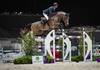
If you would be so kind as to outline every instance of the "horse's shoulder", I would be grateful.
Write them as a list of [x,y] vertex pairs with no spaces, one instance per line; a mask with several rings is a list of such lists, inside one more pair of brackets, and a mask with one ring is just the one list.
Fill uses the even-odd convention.
[[51,22],[53,19],[53,21],[58,19],[58,17],[56,16],[54,16],[50,18]]

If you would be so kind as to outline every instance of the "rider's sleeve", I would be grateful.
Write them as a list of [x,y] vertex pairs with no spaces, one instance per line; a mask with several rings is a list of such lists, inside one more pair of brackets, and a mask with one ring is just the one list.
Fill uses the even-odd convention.
[[55,9],[52,5],[49,9],[49,13],[52,14],[55,10]]

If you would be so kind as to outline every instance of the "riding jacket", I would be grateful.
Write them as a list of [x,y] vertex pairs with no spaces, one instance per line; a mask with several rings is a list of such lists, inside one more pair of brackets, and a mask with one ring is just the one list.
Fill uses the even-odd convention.
[[56,7],[52,6],[48,8],[44,10],[43,9],[43,13],[47,14],[48,15],[53,14],[51,13],[55,12],[55,8]]

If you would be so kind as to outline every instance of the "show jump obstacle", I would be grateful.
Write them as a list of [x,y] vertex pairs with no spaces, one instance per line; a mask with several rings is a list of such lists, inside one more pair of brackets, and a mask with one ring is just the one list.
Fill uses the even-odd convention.
[[[54,62],[56,60],[55,55],[56,48],[55,50],[56,46],[55,43],[55,39],[57,39],[62,38],[63,40],[63,61],[71,61],[71,44],[72,46],[71,41],[69,37],[72,37],[67,35],[63,32],[65,31],[63,29],[61,35],[57,36],[55,32],[55,30],[51,30],[53,31],[50,31],[47,35],[45,39],[45,54],[44,54],[46,57],[47,53],[53,58],[54,58]],[[82,32],[83,34],[82,35],[84,36],[79,36],[83,38],[83,42],[84,52],[84,56],[83,54],[84,58],[84,61],[92,61],[92,41],[88,34],[84,31],[84,28]],[[52,43],[52,52],[51,49],[51,41]]]

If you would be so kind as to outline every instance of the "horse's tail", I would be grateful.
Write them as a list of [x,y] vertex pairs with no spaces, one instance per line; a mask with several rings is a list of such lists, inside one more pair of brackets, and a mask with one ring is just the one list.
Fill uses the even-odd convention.
[[30,28],[31,24],[26,24],[28,25],[24,25],[21,29],[20,27],[20,34],[27,34],[30,30],[31,32]]
[[29,32],[30,30],[31,32],[31,24],[28,24],[24,25],[21,29],[20,27],[20,32],[25,34]]
[[30,24],[26,24],[24,27],[24,29],[27,29],[27,31],[31,31],[31,22]]

